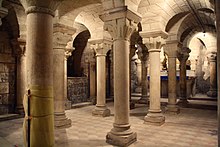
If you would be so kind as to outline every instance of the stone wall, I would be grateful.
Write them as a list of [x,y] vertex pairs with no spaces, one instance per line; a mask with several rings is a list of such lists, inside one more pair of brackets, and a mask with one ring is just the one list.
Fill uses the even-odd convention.
[[88,88],[88,78],[86,77],[68,77],[68,98],[72,103],[73,104],[84,102],[86,102],[90,101],[88,92],[89,91]]
[[16,59],[14,55],[13,57],[13,51],[9,42],[8,36],[6,32],[0,31],[0,74],[0,116],[1,114],[5,114],[12,113],[14,110],[15,104],[16,102],[15,97],[15,93],[16,85],[15,87],[16,71]]

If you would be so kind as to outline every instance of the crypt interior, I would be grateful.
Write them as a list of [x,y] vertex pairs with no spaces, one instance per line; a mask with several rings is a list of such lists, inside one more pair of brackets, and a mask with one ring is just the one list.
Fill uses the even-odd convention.
[[7,147],[15,146],[46,147],[104,147],[117,146],[124,147],[128,146],[141,147],[215,147],[219,145],[220,132],[218,103],[220,88],[220,58],[218,58],[220,51],[220,0],[214,0],[19,0],[0,0],[0,146]]

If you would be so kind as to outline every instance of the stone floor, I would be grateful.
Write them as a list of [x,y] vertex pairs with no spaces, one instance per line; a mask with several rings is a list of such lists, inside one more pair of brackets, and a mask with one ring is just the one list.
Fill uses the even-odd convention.
[[[189,108],[181,108],[181,113],[177,115],[171,115],[165,113],[166,119],[166,123],[161,126],[152,126],[143,124],[143,119],[147,112],[147,108],[146,105],[140,104],[136,104],[136,109],[131,110],[131,114],[130,120],[132,127],[133,131],[137,132],[138,140],[130,147],[217,147],[217,119],[216,101],[206,101],[190,100]],[[112,124],[114,119],[113,114],[113,103],[108,103],[108,105],[111,110],[112,114],[110,117],[102,118],[92,116],[91,112],[94,107],[93,105],[66,111],[67,115],[72,121],[72,127],[65,129],[56,130],[55,135],[56,147],[112,147],[105,142],[105,136],[108,131],[112,128]],[[22,119],[17,119],[1,122],[0,123],[0,147],[18,147],[22,146],[23,142],[22,135]],[[165,103],[163,103],[163,110],[165,109],[164,107]],[[166,99],[162,100],[166,102]]]

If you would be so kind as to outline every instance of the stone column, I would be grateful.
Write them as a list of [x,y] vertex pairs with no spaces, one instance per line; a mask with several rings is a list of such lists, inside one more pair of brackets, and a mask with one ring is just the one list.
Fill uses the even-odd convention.
[[[106,137],[106,142],[118,146],[127,146],[131,144],[137,140],[136,134],[131,130],[129,120],[129,99],[130,95],[129,86],[129,44],[129,40],[132,33],[135,28],[133,22],[137,23],[142,19],[135,14],[126,7],[115,8],[105,12],[107,13],[101,16],[101,18],[104,22],[104,29],[109,32],[113,39],[114,69],[114,112],[115,112],[114,116],[114,120],[113,127]],[[111,11],[111,13],[108,12]]]
[[185,47],[183,48],[178,50],[178,52],[177,57],[180,62],[180,75],[179,79],[180,91],[180,97],[178,103],[180,105],[184,106],[188,103],[187,98],[187,92],[186,81],[187,83],[186,76],[186,61],[188,60],[189,54],[191,50],[189,48]]
[[106,103],[106,56],[107,52],[111,49],[112,44],[110,40],[103,39],[95,40],[91,40],[90,38],[89,43],[91,44],[91,48],[95,51],[96,55],[96,60],[97,78],[97,99],[96,106],[92,112],[92,115],[97,116],[101,116],[103,117],[110,116],[110,110],[107,108]]
[[140,59],[139,58],[136,60],[137,70],[137,89],[136,87],[135,92],[140,93],[141,93],[141,87],[142,89],[141,85],[142,73],[142,64]]
[[90,86],[90,99],[94,105],[95,103],[96,105],[96,65],[95,58],[93,56],[95,55],[91,54],[89,61],[89,76],[90,82],[89,80]]
[[141,86],[142,87],[141,90],[141,99],[137,102],[145,104],[149,103],[148,102],[148,96],[147,98],[148,90],[148,86],[147,71],[148,66],[147,64],[147,60],[149,55],[147,54],[149,54],[146,48],[140,48],[138,51],[138,55],[141,60]]
[[72,39],[71,35],[72,35],[71,31],[65,30],[65,26],[64,26],[60,24],[54,24],[53,37],[53,68],[54,66],[53,72],[53,76],[54,84],[53,82],[54,94],[54,113],[55,127],[58,128],[66,128],[71,126],[71,120],[66,117],[65,110],[65,105],[67,98],[68,97],[65,97],[66,86],[65,79],[65,66],[64,64],[66,55],[65,54],[66,50],[72,46],[68,47],[67,44],[67,43],[72,41]]
[[164,50],[168,57],[168,99],[167,112],[170,113],[174,114],[178,114],[180,110],[178,106],[177,104],[176,106],[177,100],[177,90],[176,85],[177,87],[176,72],[176,67],[177,51],[182,45],[177,41],[167,41],[165,47],[164,45]]
[[208,96],[213,97],[217,97],[217,52],[211,52],[208,56],[208,58],[210,66],[209,65],[210,69],[210,88],[208,92],[207,93]]
[[52,36],[53,32],[53,19],[55,10],[59,2],[46,0],[42,3],[41,1],[31,0],[33,1],[25,0],[20,0],[20,1],[24,7],[27,14],[27,18],[26,22],[27,26],[27,36],[26,43],[27,51],[26,49],[27,57],[27,86],[30,91],[30,95],[31,121],[31,125],[30,136],[31,140],[30,145],[31,147],[48,146],[54,146],[54,113],[53,90],[53,46],[52,42],[53,38]]
[[23,101],[24,96],[26,92],[27,87],[26,86],[26,42],[23,40],[19,40],[19,45],[20,45],[18,50],[19,50],[17,54],[17,102],[16,109],[19,114],[24,114]]
[[1,27],[2,23],[1,19],[5,17],[8,13],[8,10],[6,8],[2,7],[2,1],[4,0],[0,0],[0,25]]
[[165,117],[161,111],[160,100],[160,91],[161,87],[160,82],[161,82],[160,75],[160,53],[162,45],[166,44],[165,43],[165,40],[163,40],[167,38],[167,33],[162,31],[159,31],[155,32],[140,32],[141,37],[142,36],[144,44],[145,44],[148,49],[149,53],[150,67],[150,107],[148,111],[148,113],[145,117],[144,120],[146,124],[158,125],[162,125],[165,121]]
[[74,48],[66,48],[65,51],[65,55],[64,59],[65,57],[64,62],[64,99],[66,100],[65,105],[65,109],[67,110],[71,109],[72,104],[70,100],[69,101],[67,93],[68,89],[68,85],[67,80],[68,82],[67,69],[67,62],[68,58],[72,55],[72,50],[73,52]]

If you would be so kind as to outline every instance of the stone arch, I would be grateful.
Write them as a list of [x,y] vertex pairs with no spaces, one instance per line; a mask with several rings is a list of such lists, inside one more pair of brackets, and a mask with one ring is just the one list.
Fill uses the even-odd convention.
[[73,42],[73,46],[75,49],[72,53],[72,55],[68,58],[67,71],[68,77],[79,77],[83,76],[83,70],[81,65],[81,61],[83,53],[87,45],[88,40],[90,37],[90,32],[87,30],[85,30],[83,31],[77,35]]

